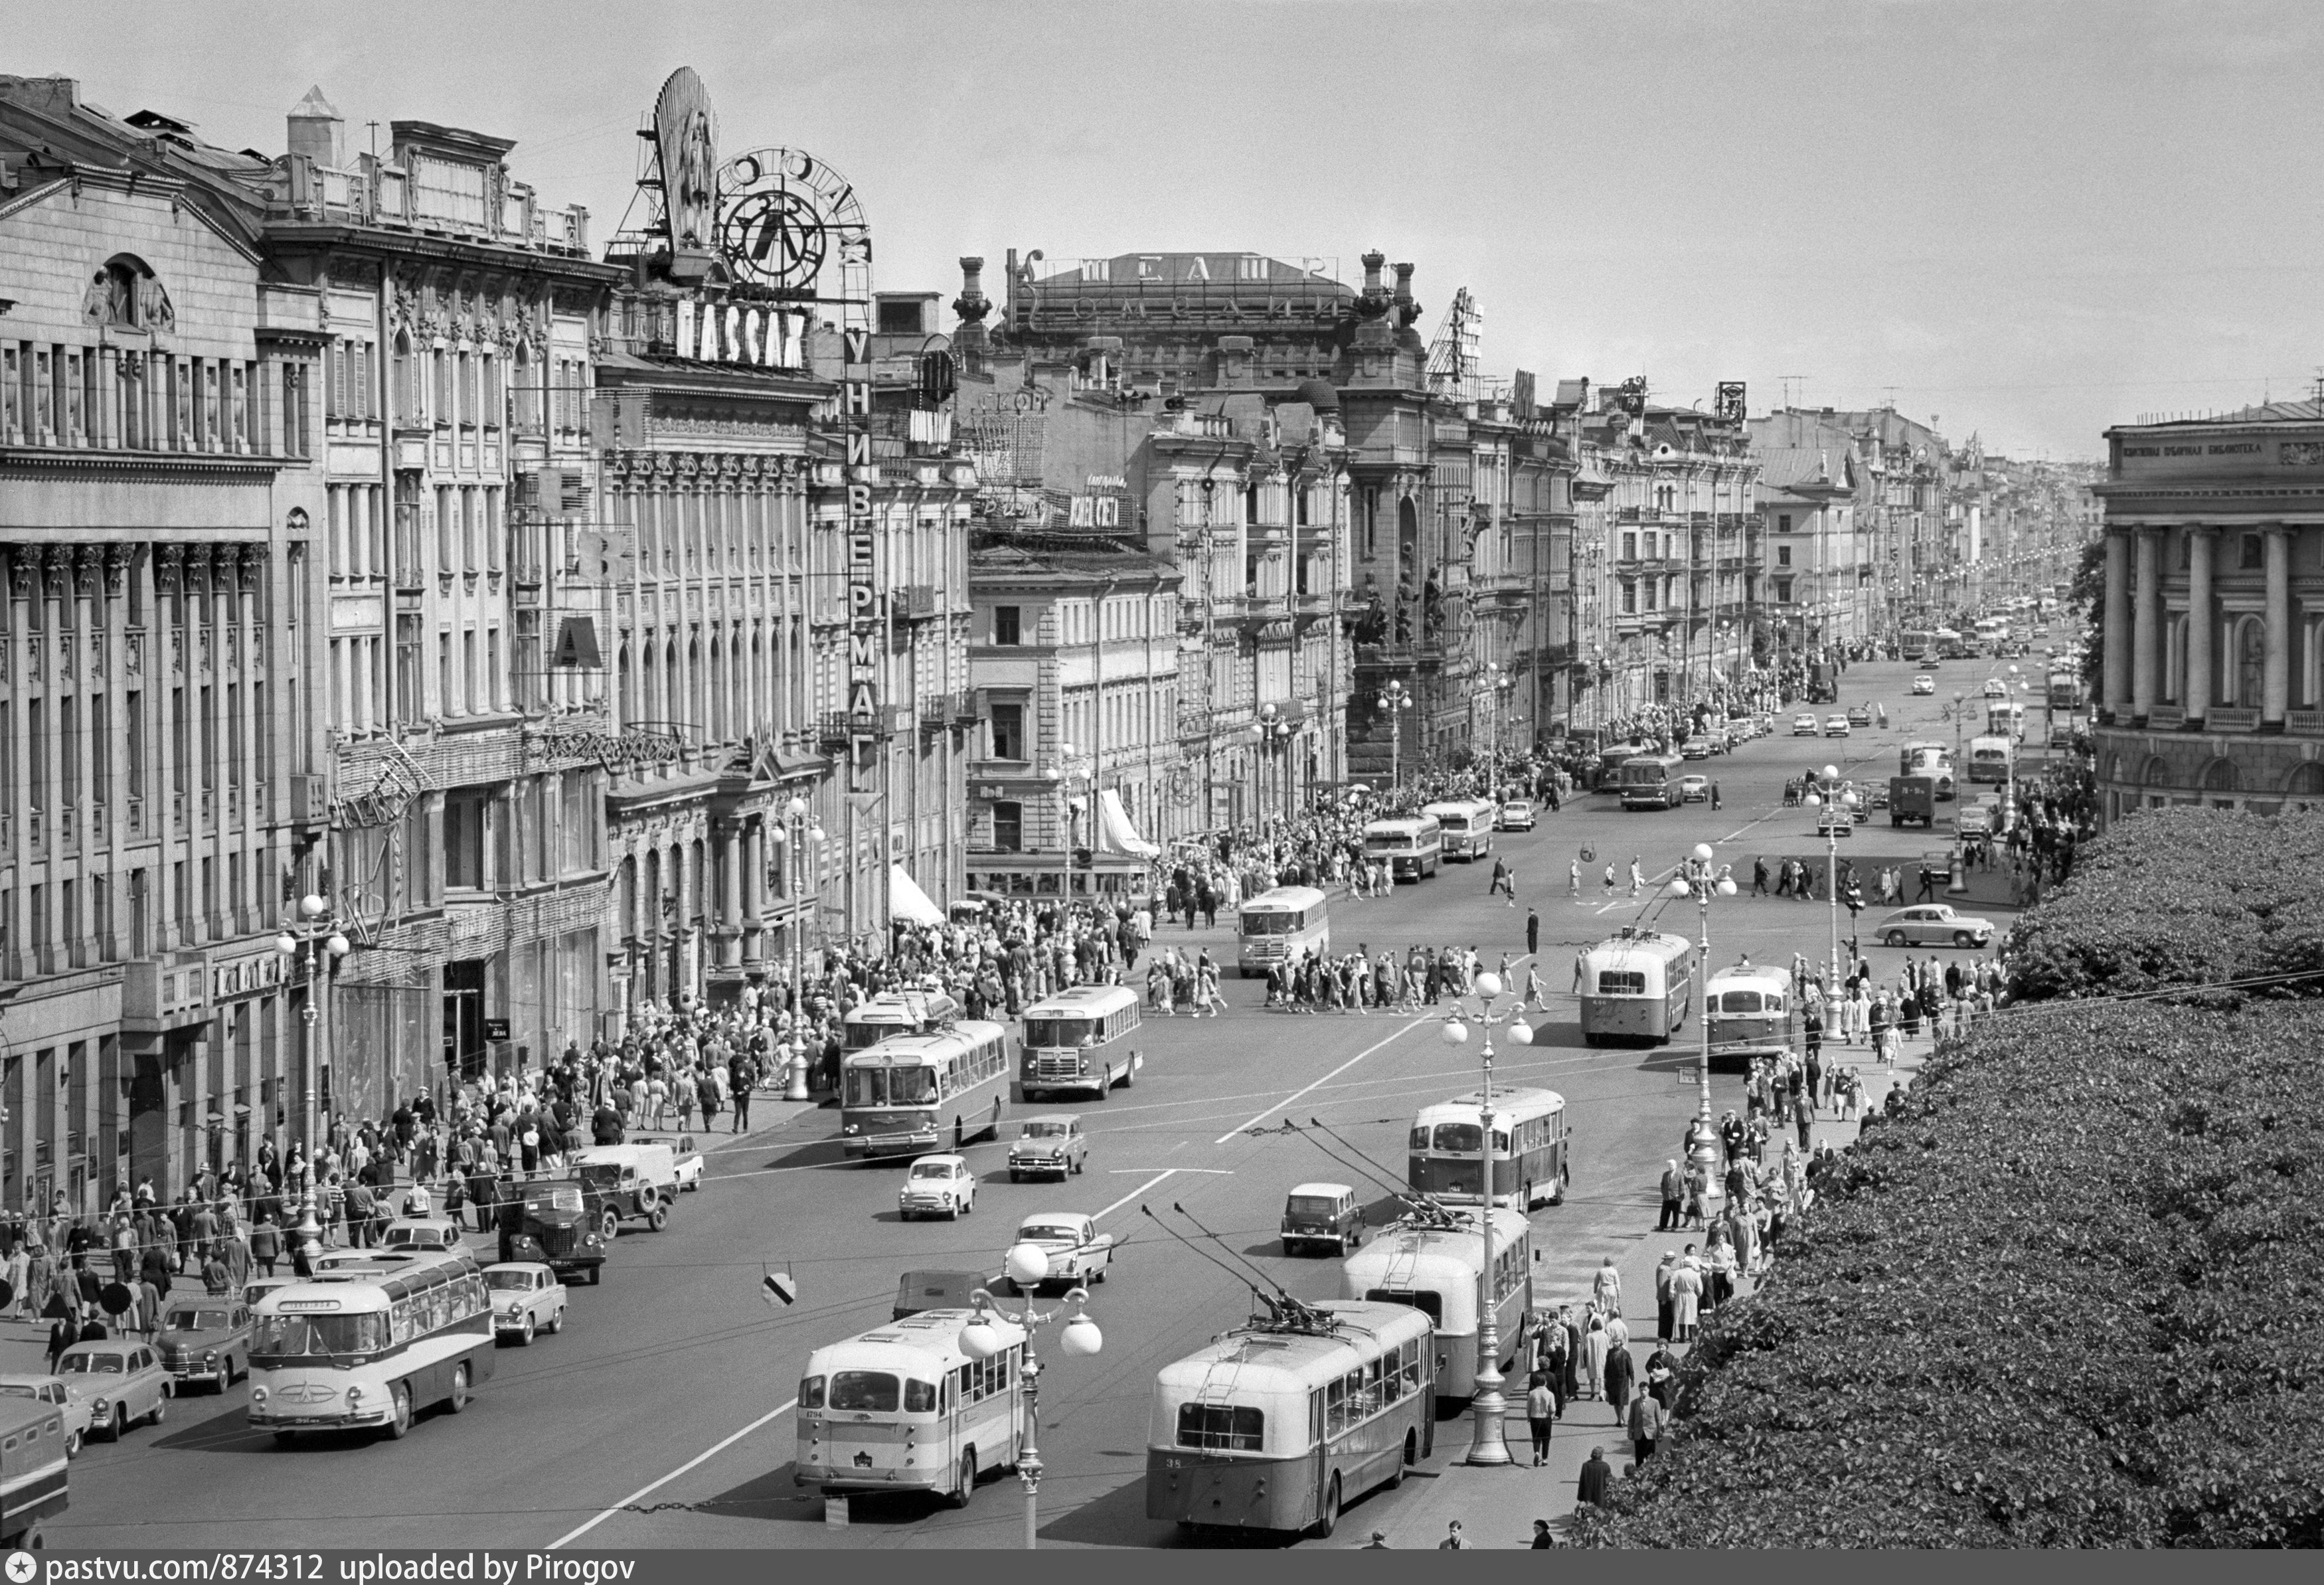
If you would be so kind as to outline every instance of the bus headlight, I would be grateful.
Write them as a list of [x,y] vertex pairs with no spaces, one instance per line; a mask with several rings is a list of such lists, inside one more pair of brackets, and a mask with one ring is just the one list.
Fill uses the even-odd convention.
[[358,1385],[351,1385],[346,1391],[346,1399],[351,1409],[355,1407],[364,1396],[363,1388]]
[[250,1396],[254,1406],[265,1405],[270,1396],[269,1389],[262,1385],[252,1387]]

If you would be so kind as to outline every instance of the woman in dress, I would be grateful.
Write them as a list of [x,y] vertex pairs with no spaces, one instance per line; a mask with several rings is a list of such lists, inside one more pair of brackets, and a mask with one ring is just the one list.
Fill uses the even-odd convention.
[[1595,1397],[1602,1394],[1609,1345],[1604,1315],[1594,1303],[1590,1309],[1583,1341],[1582,1380],[1585,1396]]

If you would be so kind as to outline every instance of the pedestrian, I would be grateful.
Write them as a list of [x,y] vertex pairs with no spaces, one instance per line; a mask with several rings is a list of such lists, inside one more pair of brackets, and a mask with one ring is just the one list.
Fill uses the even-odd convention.
[[1374,1529],[1370,1534],[1369,1543],[1360,1550],[1389,1550],[1385,1530]]
[[1578,903],[1582,900],[1580,872],[1580,860],[1570,861],[1569,874],[1569,897],[1573,902]]
[[271,1212],[262,1212],[258,1221],[252,1230],[250,1240],[250,1253],[263,1276],[273,1276],[276,1263],[281,1256],[281,1234]]
[[1686,1181],[1675,1159],[1667,1159],[1660,1183],[1662,1207],[1656,1230],[1677,1230],[1680,1227]]
[[1644,882],[1642,865],[1642,855],[1635,855],[1629,868],[1630,895],[1633,899],[1638,898],[1642,893]]
[[[1630,1401],[1636,1381],[1636,1363],[1628,1350],[1626,1333],[1620,1341],[1609,1346],[1604,1367],[1603,1383],[1607,1400],[1618,1419],[1624,1415]],[[1609,1341],[1614,1335],[1609,1327]]]
[[1675,1251],[1665,1251],[1655,1272],[1657,1300],[1657,1341],[1667,1342],[1674,1338],[1674,1298],[1672,1290],[1671,1278],[1678,1265],[1678,1257]]
[[1526,1396],[1526,1412],[1533,1445],[1533,1467],[1542,1467],[1545,1462],[1556,1412],[1556,1400],[1548,1385],[1545,1373],[1536,1372]]
[[1710,783],[1710,805],[1712,812],[1718,812],[1721,806],[1720,788],[1715,779]]
[[1533,1536],[1528,1550],[1554,1549],[1557,1544],[1547,1519],[1536,1518],[1534,1522]]
[[1591,1447],[1590,1457],[1582,1469],[1577,1484],[1577,1505],[1603,1506],[1609,1495],[1613,1471],[1604,1456],[1603,1445]]
[[1526,928],[1526,954],[1530,956],[1537,954],[1540,925],[1537,911],[1529,907]]
[[1758,896],[1769,895],[1767,865],[1764,855],[1754,859],[1754,880],[1750,895]]
[[1633,1445],[1637,1462],[1642,1465],[1654,1455],[1656,1444],[1666,1428],[1668,1416],[1660,1401],[1651,1394],[1642,1394],[1631,1401],[1628,1420],[1628,1433]]
[[1462,1522],[1458,1519],[1449,1520],[1447,1536],[1439,1544],[1438,1550],[1457,1550],[1469,1548],[1462,1532]]
[[1615,866],[1610,860],[1606,865],[1603,875],[1604,894],[1609,900],[1616,897],[1617,878]]

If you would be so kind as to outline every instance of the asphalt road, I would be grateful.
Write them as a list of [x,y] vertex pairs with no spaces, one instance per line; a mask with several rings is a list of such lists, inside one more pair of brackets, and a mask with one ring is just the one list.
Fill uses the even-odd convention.
[[[498,1352],[498,1372],[458,1419],[429,1414],[403,1442],[313,1437],[285,1450],[244,1425],[247,1388],[175,1402],[167,1425],[90,1449],[73,1467],[71,1511],[49,1529],[52,1546],[545,1546],[569,1536],[576,1546],[1014,1546],[1021,1540],[1022,1499],[1014,1479],[989,1481],[964,1511],[904,1497],[856,1500],[844,1529],[794,1488],[791,1398],[808,1350],[886,1321],[899,1273],[911,1267],[996,1267],[1020,1215],[1050,1208],[1091,1211],[1126,1244],[1089,1307],[1106,1334],[1102,1354],[1084,1360],[1044,1348],[1042,1544],[1178,1545],[1175,1531],[1144,1518],[1141,1487],[1148,1396],[1157,1369],[1245,1319],[1249,1298],[1231,1274],[1162,1235],[1140,1211],[1179,1203],[1296,1295],[1331,1296],[1335,1262],[1284,1258],[1274,1232],[1285,1193],[1301,1180],[1349,1176],[1307,1139],[1273,1129],[1317,1116],[1400,1177],[1404,1131],[1416,1107],[1474,1087],[1477,1051],[1443,1046],[1436,1019],[1262,1013],[1259,982],[1228,981],[1225,1019],[1152,1018],[1143,1032],[1148,1065],[1134,1088],[1083,1106],[1093,1146],[1087,1175],[1062,1185],[1010,1185],[998,1145],[971,1147],[984,1173],[974,1214],[955,1223],[899,1223],[893,1206],[899,1167],[847,1165],[835,1148],[836,1112],[809,1110],[740,1141],[714,1135],[705,1192],[686,1197],[664,1232],[625,1227],[601,1287],[575,1289],[565,1334]],[[1719,780],[1723,809],[1622,814],[1608,794],[1577,799],[1534,833],[1500,838],[1518,874],[1518,908],[1485,896],[1489,866],[1455,866],[1386,900],[1334,902],[1334,945],[1475,945],[1489,962],[1523,950],[1526,904],[1541,910],[1543,976],[1557,1004],[1534,1047],[1501,1050],[1497,1083],[1549,1084],[1567,1097],[1576,1152],[1572,1193],[1535,1216],[1539,1297],[1576,1297],[1604,1255],[1634,1253],[1655,1216],[1655,1181],[1694,1107],[1676,1068],[1692,1052],[1585,1049],[1566,991],[1573,951],[1636,919],[1694,932],[1692,904],[1605,897],[1591,871],[1638,855],[1652,882],[1699,841],[1712,841],[1748,889],[1753,855],[1822,856],[1808,812],[1781,806],[1781,782],[1811,764],[1886,779],[1905,737],[1954,736],[1938,711],[1997,667],[1952,662],[1936,699],[1909,696],[1910,666],[1876,663],[1849,669],[1843,699],[1886,703],[1891,727],[1837,741],[1765,738],[1700,768]],[[1713,907],[1714,960],[1777,962],[1828,950],[1827,906],[1745,897]],[[1942,844],[1876,816],[1844,844],[1859,864]],[[40,1344],[30,1327],[0,1335],[0,1368],[31,1368]],[[798,1304],[771,1313],[759,1295],[769,1267],[798,1276]],[[1566,862],[1585,844],[1598,853],[1579,903],[1566,898]],[[1720,1075],[1716,1104],[1740,1105],[1738,1080]],[[1226,930],[1171,937],[1232,948]],[[1898,954],[1871,951],[1884,974]]]

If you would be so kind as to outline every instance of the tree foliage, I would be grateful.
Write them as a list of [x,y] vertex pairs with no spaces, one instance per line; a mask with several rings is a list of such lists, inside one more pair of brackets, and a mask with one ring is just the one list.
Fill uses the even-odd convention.
[[2100,534],[2084,543],[2064,604],[2078,617],[2085,645],[2082,654],[2081,677],[2087,696],[2094,700],[2102,698],[2105,633],[2104,609],[2107,535]]

